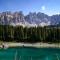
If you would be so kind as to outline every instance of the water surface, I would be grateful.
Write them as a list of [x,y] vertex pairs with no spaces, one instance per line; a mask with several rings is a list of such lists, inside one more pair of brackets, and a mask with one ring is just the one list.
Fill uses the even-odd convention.
[[28,47],[9,47],[11,48],[4,49],[0,49],[0,60],[58,60],[59,59],[60,60],[60,48],[50,48],[52,47],[46,48],[42,48]]

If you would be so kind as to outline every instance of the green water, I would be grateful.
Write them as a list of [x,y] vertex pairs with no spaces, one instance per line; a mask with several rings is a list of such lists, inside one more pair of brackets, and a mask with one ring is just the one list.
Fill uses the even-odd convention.
[[60,48],[41,48],[27,47],[11,47],[7,49],[0,49],[0,60],[58,60],[59,59],[60,60]]

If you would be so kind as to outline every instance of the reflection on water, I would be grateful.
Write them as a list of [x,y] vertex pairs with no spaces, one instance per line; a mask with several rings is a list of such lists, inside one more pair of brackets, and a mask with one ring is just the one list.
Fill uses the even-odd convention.
[[60,60],[60,48],[41,48],[27,47],[11,47],[7,49],[0,49],[0,60]]

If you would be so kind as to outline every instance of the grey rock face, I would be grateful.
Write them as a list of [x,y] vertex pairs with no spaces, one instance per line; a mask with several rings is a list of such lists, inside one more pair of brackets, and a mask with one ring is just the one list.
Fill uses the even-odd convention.
[[33,12],[35,13],[30,12],[28,15],[24,16],[23,12],[21,11],[17,12],[4,12],[0,13],[0,25],[11,25],[11,23],[18,24],[19,23],[20,25],[20,23],[24,25],[24,24],[28,23],[26,24],[34,24],[39,25],[43,24],[48,25],[60,24],[60,15],[57,15],[49,16],[46,14],[38,12],[39,13]]

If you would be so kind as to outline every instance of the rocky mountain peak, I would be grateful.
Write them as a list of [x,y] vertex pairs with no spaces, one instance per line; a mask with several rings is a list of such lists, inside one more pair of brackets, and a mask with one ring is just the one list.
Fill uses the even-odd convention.
[[25,17],[22,11],[17,11],[19,12],[4,12],[0,13],[0,25],[22,25],[26,26],[24,25],[29,26],[33,26],[31,25],[36,26],[41,26],[44,25],[42,26],[47,25],[59,24],[60,22],[60,15],[57,15],[49,16],[46,14],[39,12],[38,13],[34,12],[33,13],[31,12],[27,15]]

